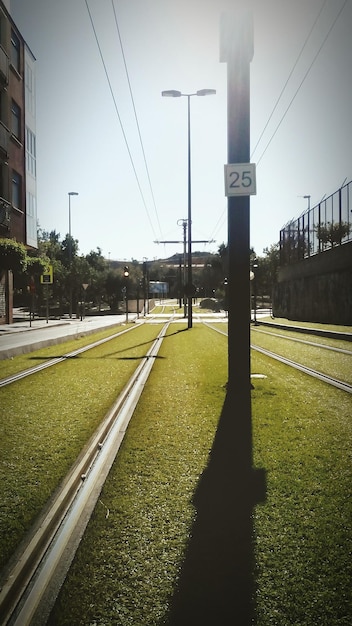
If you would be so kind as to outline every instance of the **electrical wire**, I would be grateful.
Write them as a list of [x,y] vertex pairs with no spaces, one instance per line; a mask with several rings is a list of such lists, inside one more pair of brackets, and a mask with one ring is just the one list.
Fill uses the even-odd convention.
[[254,148],[251,155],[251,160],[271,120],[280,102],[285,90],[296,67],[310,38],[312,33],[319,18],[328,0],[324,0],[324,2],[320,9],[316,18],[307,36],[296,60],[284,84],[279,96],[269,117],[264,127]]
[[[328,0],[324,0],[324,1],[312,25],[294,64],[283,87],[271,113],[267,121],[251,154],[251,160],[278,106],[281,100],[285,90],[309,40],[315,27]],[[345,1],[331,26],[310,65],[291,101],[264,150],[261,155],[256,164],[258,165],[265,153],[279,128],[294,100],[310,71],[333,28],[348,0]],[[225,210],[219,218],[213,230],[213,234],[211,238],[215,237],[215,233],[222,227],[225,217],[226,219]]]
[[337,21],[348,1],[349,0],[345,0],[341,8],[329,29],[326,35],[312,61],[302,79],[289,104],[281,118],[275,130],[257,162],[256,161],[257,167],[271,143],[283,121],[292,105],[297,95],[306,79],[329,36]]
[[227,217],[226,207],[222,212],[217,221],[213,229],[211,236],[209,237],[209,241],[214,240],[215,240],[216,236],[216,234],[222,227]]
[[134,173],[144,207],[145,208],[150,225],[153,232],[154,238],[156,238],[154,229],[145,200],[136,169],[126,135],[119,112],[114,94],[106,65],[104,59],[96,30],[94,24],[92,16],[88,4],[88,0],[85,0],[85,3],[95,38],[104,70],[106,78],[108,82],[109,87],[114,106],[120,125],[121,129]]
[[114,14],[115,22],[116,27],[118,35],[127,79],[134,113],[137,128],[141,147],[145,166],[147,174],[149,185],[154,207],[156,217],[160,233],[162,232],[161,229],[158,213],[152,186],[144,148],[138,118],[135,105],[129,74],[122,41],[115,8],[114,1],[115,0],[111,0],[112,5]]

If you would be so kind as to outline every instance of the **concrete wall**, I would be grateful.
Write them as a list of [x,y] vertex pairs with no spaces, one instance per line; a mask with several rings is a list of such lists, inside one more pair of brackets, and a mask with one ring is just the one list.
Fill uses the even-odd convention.
[[273,298],[273,316],[282,317],[292,320],[309,321],[332,324],[352,325],[352,243],[347,243],[295,264],[283,267],[279,270],[278,282],[274,289]]

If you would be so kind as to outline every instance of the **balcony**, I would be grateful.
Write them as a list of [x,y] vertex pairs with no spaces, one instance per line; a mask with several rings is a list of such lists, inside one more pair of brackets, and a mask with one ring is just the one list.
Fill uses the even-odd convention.
[[4,199],[5,198],[0,197],[0,233],[2,234],[7,233],[10,229],[10,221],[11,207],[11,203]]

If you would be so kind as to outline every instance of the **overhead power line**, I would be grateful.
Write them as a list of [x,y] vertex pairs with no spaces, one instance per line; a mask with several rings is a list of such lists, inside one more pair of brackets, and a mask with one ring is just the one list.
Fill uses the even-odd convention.
[[343,10],[348,1],[349,0],[345,0],[341,8],[329,29],[326,35],[312,61],[302,79],[289,104],[281,118],[275,130],[257,162],[257,166],[259,164],[265,153],[271,143],[283,121],[292,105],[297,95],[306,79],[314,64],[316,60],[327,40],[331,32]]
[[160,232],[161,234],[161,228],[157,209],[148,167],[143,143],[136,109],[134,99],[125,56],[124,49],[121,36],[117,18],[116,10],[115,9],[114,0],[111,0],[112,5],[114,14],[116,27],[119,39],[123,60],[130,93],[137,128],[141,147],[145,166],[147,174],[149,185],[154,207],[156,217]]
[[273,116],[273,115],[277,108],[286,88],[295,69],[311,36],[317,22],[326,4],[327,0],[325,0],[319,11],[315,20],[311,28],[297,57],[284,85],[269,117],[264,127],[254,148],[251,155],[251,160],[255,152]]
[[85,0],[85,3],[90,20],[97,45],[104,70],[109,87],[114,106],[120,125],[121,129],[134,173],[144,207],[146,211],[148,219],[155,238],[156,237],[154,229],[149,213],[145,200],[136,169],[126,135],[119,112],[114,94],[106,65],[104,59],[96,30],[94,24],[92,16],[88,4],[88,0]]

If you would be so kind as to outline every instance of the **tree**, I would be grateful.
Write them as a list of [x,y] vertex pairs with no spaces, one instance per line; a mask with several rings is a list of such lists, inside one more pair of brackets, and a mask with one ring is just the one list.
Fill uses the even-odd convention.
[[91,251],[85,258],[90,268],[89,275],[89,286],[87,290],[87,299],[95,303],[100,311],[103,300],[106,299],[106,282],[108,271],[108,263],[102,255],[101,249],[97,246],[97,251]]
[[265,256],[258,259],[258,279],[257,294],[268,295],[271,299],[274,286],[277,282],[277,277],[280,264],[280,247],[278,243],[270,245],[272,246],[263,249]]
[[321,224],[316,227],[317,235],[319,242],[323,244],[323,246],[330,244],[331,248],[336,245],[340,245],[342,240],[350,233],[350,225],[346,222],[342,222],[332,223],[328,222],[325,224]]
[[122,274],[118,270],[112,269],[108,271],[106,279],[106,289],[107,299],[111,310],[117,313],[118,309],[118,304],[123,298],[122,294],[123,282]]
[[16,242],[15,240],[2,238],[0,241],[0,273],[10,270],[14,273],[21,273],[25,271],[27,264],[27,255],[25,246],[21,243]]

